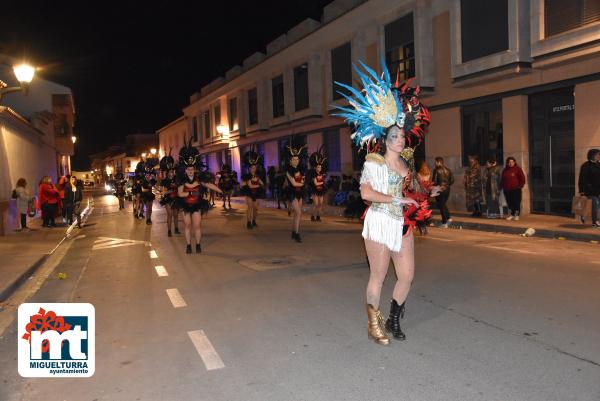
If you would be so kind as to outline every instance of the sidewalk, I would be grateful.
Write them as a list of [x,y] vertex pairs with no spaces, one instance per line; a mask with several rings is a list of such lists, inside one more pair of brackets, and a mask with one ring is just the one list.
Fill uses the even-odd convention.
[[[502,219],[472,218],[469,213],[451,212],[452,218],[451,228],[465,229],[512,234],[522,234],[529,228],[533,228],[536,233],[532,236],[581,241],[600,241],[600,229],[592,228],[589,222],[585,225],[580,224],[575,218],[557,216],[533,214],[522,216],[519,221],[509,221]],[[325,205],[323,215],[341,217],[345,207]],[[277,208],[277,201],[260,199],[260,207]],[[432,219],[433,223],[441,223],[441,219],[437,210],[434,208]],[[244,197],[231,198],[237,204],[245,204]],[[312,205],[303,205],[303,213],[310,213]],[[223,203],[217,200],[216,207],[220,207]]]
[[10,231],[8,235],[0,237],[0,257],[2,261],[0,264],[0,302],[6,300],[38,267],[42,265],[50,253],[59,243],[64,238],[67,226],[58,223],[62,219],[57,219],[58,228],[45,228],[41,226],[41,219],[37,218],[28,222],[31,229],[22,231]]

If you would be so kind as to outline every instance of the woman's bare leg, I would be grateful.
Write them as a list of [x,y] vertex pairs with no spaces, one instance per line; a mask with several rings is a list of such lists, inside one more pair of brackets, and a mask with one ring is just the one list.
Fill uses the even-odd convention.
[[409,292],[414,275],[414,269],[415,265],[414,260],[414,238],[412,232],[403,238],[401,252],[393,252],[391,255],[394,264],[397,280],[393,292],[393,297],[400,306],[406,299]]
[[200,212],[194,212],[191,216],[192,221],[193,225],[194,233],[196,241],[196,244],[199,244],[201,240],[201,216]]
[[294,228],[294,232],[299,233],[299,227],[302,209],[302,200],[297,199],[293,199],[292,204],[293,211]]
[[365,240],[365,246],[370,268],[370,275],[366,290],[366,299],[367,303],[373,306],[377,310],[379,307],[382,287],[387,274],[390,261],[390,251],[385,245],[374,242],[370,240]]
[[171,229],[171,225],[173,217],[173,212],[170,205],[165,205],[165,206],[167,217],[167,226],[169,232]]
[[187,245],[191,245],[191,214],[189,213],[185,213],[184,211],[183,218],[185,226],[184,231],[184,232]]
[[247,222],[251,223],[252,222],[253,210],[252,200],[251,198],[247,196],[246,199],[247,210],[246,211]]

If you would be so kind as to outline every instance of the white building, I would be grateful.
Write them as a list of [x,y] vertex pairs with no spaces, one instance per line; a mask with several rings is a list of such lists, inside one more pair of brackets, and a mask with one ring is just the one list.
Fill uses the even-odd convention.
[[[600,147],[600,120],[597,97],[600,90],[600,7],[597,1],[499,0],[378,0],[364,1],[338,0],[325,7],[321,21],[307,19],[267,45],[265,52],[257,52],[190,97],[190,104],[182,110],[187,128],[212,170],[218,170],[222,162],[229,162],[239,171],[240,156],[249,144],[257,144],[265,156],[265,167],[281,165],[283,148],[294,134],[307,143],[310,153],[325,143],[332,174],[360,169],[361,161],[352,148],[349,129],[343,121],[330,115],[336,105],[342,104],[333,81],[358,84],[351,66],[361,60],[377,70],[382,56],[392,72],[399,71],[400,78],[413,78],[424,90],[422,101],[431,108],[432,122],[424,147],[419,148],[416,157],[432,165],[434,156],[443,156],[460,184],[469,154],[475,154],[484,160],[493,155],[502,163],[507,156],[514,156],[529,176],[524,193],[523,212],[569,215],[571,198],[575,193],[578,170],[589,148]],[[465,209],[464,190],[459,183],[453,187],[450,208]]]

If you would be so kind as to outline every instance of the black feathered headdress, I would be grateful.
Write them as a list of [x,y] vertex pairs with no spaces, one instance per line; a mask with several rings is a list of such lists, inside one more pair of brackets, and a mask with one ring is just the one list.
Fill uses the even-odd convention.
[[327,158],[324,153],[323,150],[324,145],[323,147],[322,145],[318,150],[310,155],[309,160],[310,164],[312,168],[316,168],[317,164],[322,166],[322,170],[325,171],[327,166],[326,162]]
[[168,155],[162,157],[159,164],[162,171],[167,171],[173,169],[175,169],[175,159],[171,156],[172,148],[170,148],[169,151]]
[[192,139],[190,136],[189,142],[179,150],[179,165],[184,168],[192,166],[199,170],[204,169],[206,166],[202,163],[200,159],[200,155],[198,149],[191,145]]
[[252,145],[249,150],[245,153],[243,158],[244,164],[248,166],[249,167],[253,165],[259,165],[261,160],[263,156],[257,152],[257,149],[255,145]]

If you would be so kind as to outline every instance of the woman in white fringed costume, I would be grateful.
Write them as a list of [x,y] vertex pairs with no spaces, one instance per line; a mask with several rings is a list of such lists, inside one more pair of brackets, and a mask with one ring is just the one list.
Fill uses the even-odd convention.
[[[356,69],[364,88],[362,93],[349,86],[339,84],[355,96],[344,95],[352,107],[340,107],[341,112],[335,114],[344,117],[354,126],[353,140],[358,144],[366,147],[368,152],[360,180],[361,197],[370,204],[364,219],[363,235],[370,268],[370,275],[366,291],[366,305],[368,316],[368,336],[378,344],[387,345],[390,341],[386,329],[397,339],[404,340],[405,336],[400,327],[400,320],[404,315],[404,306],[414,274],[414,244],[412,229],[415,221],[421,219],[430,212],[426,201],[420,202],[421,198],[417,194],[423,191],[416,179],[413,156],[414,148],[422,141],[424,130],[429,123],[429,112],[418,101],[419,88],[392,85],[385,64],[382,59],[383,73],[380,77],[362,62],[363,72]],[[393,291],[389,318],[385,322],[379,310],[381,291],[391,258],[394,264],[397,280]],[[434,194],[439,190],[433,187]]]

